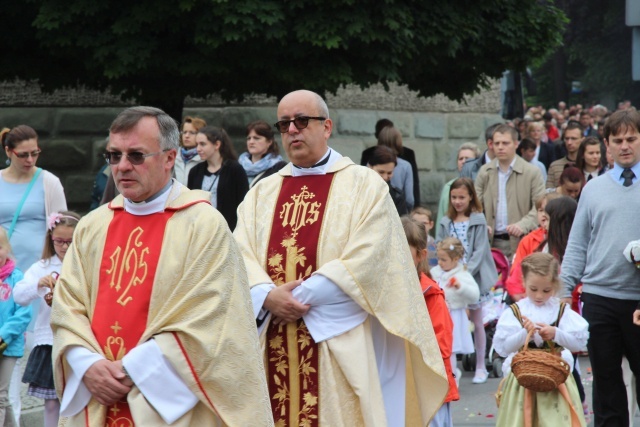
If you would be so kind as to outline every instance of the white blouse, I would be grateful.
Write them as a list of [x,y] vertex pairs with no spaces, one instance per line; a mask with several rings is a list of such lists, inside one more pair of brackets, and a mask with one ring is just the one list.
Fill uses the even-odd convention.
[[[515,316],[512,310],[507,306],[499,319],[493,341],[495,351],[506,358],[503,364],[503,371],[505,378],[510,372],[511,361],[513,357],[525,343],[527,332]],[[585,350],[589,335],[587,321],[567,306],[557,327],[554,342],[563,347],[562,358],[573,368],[574,360],[571,353]],[[521,315],[537,323],[544,323],[550,325],[557,320],[561,301],[552,296],[543,306],[537,306],[526,297],[516,303],[520,309]],[[532,336],[536,345],[542,348],[543,340],[536,331]]]

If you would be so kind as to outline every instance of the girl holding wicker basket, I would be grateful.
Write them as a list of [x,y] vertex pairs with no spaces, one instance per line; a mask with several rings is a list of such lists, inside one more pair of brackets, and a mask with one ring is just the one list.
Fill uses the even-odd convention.
[[554,296],[559,289],[558,263],[552,255],[544,253],[534,253],[522,260],[522,267],[526,296],[504,312],[498,322],[493,342],[497,352],[506,357],[503,366],[504,377],[497,394],[499,408],[497,426],[586,426],[576,382],[570,374],[573,364],[572,352],[585,350],[589,335],[587,322]]

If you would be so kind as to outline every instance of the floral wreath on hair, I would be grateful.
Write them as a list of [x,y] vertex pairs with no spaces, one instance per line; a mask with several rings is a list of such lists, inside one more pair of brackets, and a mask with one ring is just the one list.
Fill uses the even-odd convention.
[[640,269],[640,240],[630,241],[626,247],[623,252],[624,257],[630,262],[636,266],[636,268]]
[[76,217],[65,215],[63,215],[57,212],[53,212],[55,213],[50,214],[47,220],[47,227],[49,231],[53,231],[54,228],[60,223],[61,219],[71,219],[76,221],[77,223],[78,219]]

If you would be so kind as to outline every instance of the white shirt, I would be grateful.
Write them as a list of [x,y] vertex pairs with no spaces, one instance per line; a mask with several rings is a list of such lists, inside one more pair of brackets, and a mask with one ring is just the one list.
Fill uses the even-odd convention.
[[[573,370],[574,359],[571,353],[585,350],[589,335],[587,321],[569,307],[571,306],[566,306],[562,317],[556,328],[556,334],[553,341],[564,348],[561,355]],[[508,306],[499,318],[493,342],[496,352],[506,358],[503,364],[503,375],[507,377],[511,370],[510,366],[513,357],[525,343],[527,335],[527,331],[516,318],[511,309]],[[543,323],[550,325],[556,321],[559,313],[560,302],[556,297],[552,297],[541,306],[536,306],[528,297],[517,302],[522,316],[529,318],[533,323]],[[543,340],[536,331],[533,335],[533,340],[538,347],[542,346]]]
[[21,306],[26,306],[38,299],[38,303],[33,306],[38,308],[38,313],[34,329],[34,346],[43,345],[53,345],[53,333],[50,324],[51,308],[42,298],[51,291],[47,288],[38,288],[38,282],[42,277],[61,272],[62,261],[55,255],[48,260],[41,260],[33,264],[26,272],[23,279],[16,284],[13,291],[14,301]]
[[498,197],[496,211],[495,229],[494,234],[503,234],[507,232],[506,229],[508,225],[508,212],[506,192],[506,186],[509,178],[513,170],[513,166],[516,160],[515,156],[506,172],[503,171],[498,161]]

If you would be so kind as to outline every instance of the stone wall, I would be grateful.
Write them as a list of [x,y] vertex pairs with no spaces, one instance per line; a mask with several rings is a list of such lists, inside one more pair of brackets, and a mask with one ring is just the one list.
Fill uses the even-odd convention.
[[[327,93],[325,97],[330,108],[406,111],[443,112],[473,112],[477,113],[498,112],[500,108],[500,81],[494,81],[489,89],[465,98],[462,102],[453,101],[442,95],[425,98],[418,96],[417,92],[409,90],[406,86],[390,83],[387,89],[381,84],[374,84],[364,90],[353,84],[340,87],[335,94]],[[0,107],[48,107],[52,106],[63,107],[103,107],[126,106],[136,104],[133,100],[123,101],[118,96],[81,87],[71,89],[57,90],[51,93],[43,93],[36,82],[28,82],[18,80],[0,82]],[[233,104],[237,106],[272,106],[277,104],[276,97],[259,94],[249,94],[241,101]],[[185,107],[220,106],[230,106],[216,94],[203,98],[186,97]]]
[[[335,128],[329,145],[359,163],[361,152],[376,142],[373,134],[375,122],[381,118],[390,118],[402,132],[405,145],[415,150],[420,174],[421,200],[431,208],[437,205],[442,185],[448,180],[456,176],[456,153],[460,143],[474,141],[484,150],[484,128],[502,120],[497,113],[499,106],[499,89],[497,85],[490,90],[469,98],[463,103],[453,102],[442,96],[423,98],[401,86],[391,86],[389,93],[379,84],[364,91],[352,86],[340,89],[335,95],[328,95],[327,100]],[[108,128],[113,119],[128,104],[114,105],[116,98],[90,91],[77,90],[48,95],[41,94],[36,86],[17,82],[0,84],[1,89],[10,89],[14,95],[0,95],[0,127],[10,127],[27,123],[38,131],[43,152],[37,165],[58,175],[63,183],[70,208],[87,211],[95,174],[105,162],[100,155],[104,150]],[[276,122],[276,99],[263,96],[256,96],[242,104],[226,105],[213,97],[202,100],[190,100],[183,114],[202,117],[211,125],[224,127],[230,135],[238,153],[245,152],[245,125],[252,121],[264,118],[268,123]],[[16,101],[19,91],[30,101],[27,107]],[[99,107],[72,107],[74,102],[103,105]],[[0,156],[0,164],[4,166],[5,157],[3,152]]]
[[[459,145],[468,141],[477,142],[482,149],[484,144],[483,133],[486,127],[501,120],[497,114],[463,113],[434,113],[348,109],[331,110],[335,128],[330,143],[333,148],[358,163],[363,149],[376,144],[373,132],[376,121],[381,118],[390,118],[402,132],[404,145],[415,150],[420,174],[421,198],[430,207],[437,205],[441,188],[446,181],[456,176],[456,152]],[[105,162],[100,155],[104,150],[108,126],[122,108],[0,108],[0,122],[4,126],[13,126],[25,122],[37,130],[43,152],[37,165],[58,175],[63,182],[69,206],[84,212],[87,208],[95,174]],[[246,151],[244,143],[246,123],[259,119],[275,122],[276,106],[266,107],[206,107],[185,109],[185,114],[204,118],[208,124],[224,127],[229,132],[238,153]]]

